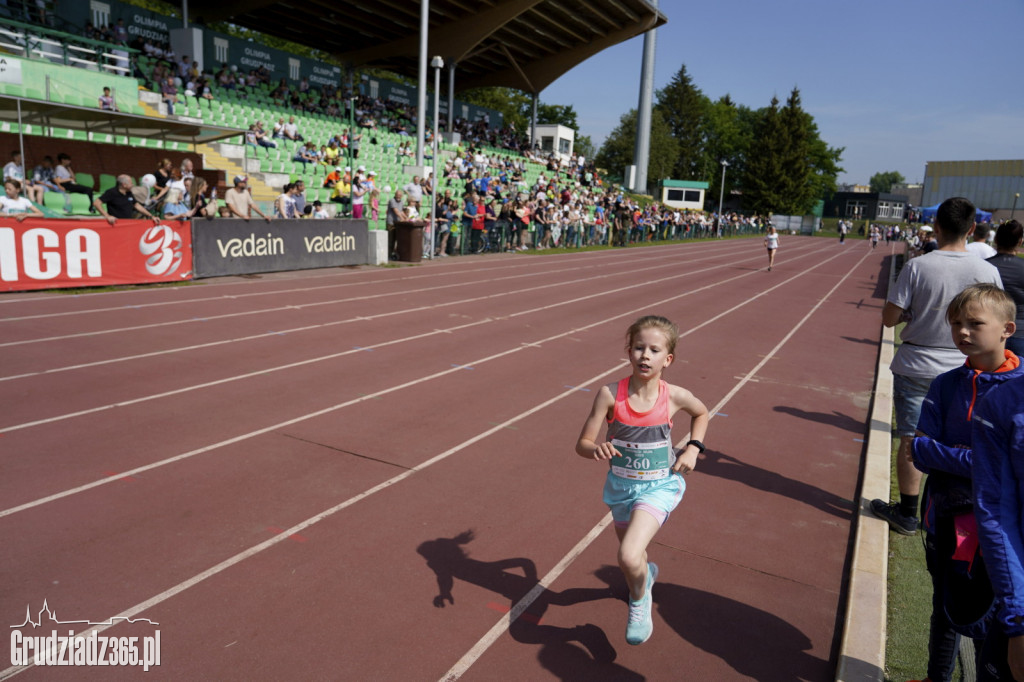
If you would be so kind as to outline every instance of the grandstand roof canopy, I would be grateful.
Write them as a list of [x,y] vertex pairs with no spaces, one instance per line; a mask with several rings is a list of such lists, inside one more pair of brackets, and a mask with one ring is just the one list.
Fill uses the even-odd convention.
[[101,133],[188,143],[208,143],[216,140],[240,136],[241,130],[204,124],[199,118],[192,121],[183,117],[161,118],[106,111],[93,107],[82,107],[37,100],[0,96],[0,122],[19,123],[18,101],[20,105],[21,123]]
[[[536,94],[590,56],[665,23],[668,19],[645,0],[430,0],[428,59],[440,54],[446,64],[457,63],[455,86],[458,90],[489,86],[507,86]],[[356,2],[349,0],[312,0],[281,2],[274,0],[227,0],[217,3],[189,3],[190,18],[204,22],[224,21],[331,53],[347,65],[385,69],[413,78],[418,78],[421,0],[379,0],[375,2]]]

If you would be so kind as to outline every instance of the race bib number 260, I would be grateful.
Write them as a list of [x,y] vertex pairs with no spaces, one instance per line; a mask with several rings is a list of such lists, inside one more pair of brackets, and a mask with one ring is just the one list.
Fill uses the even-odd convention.
[[672,449],[670,441],[663,441],[648,443],[634,443],[613,439],[612,444],[619,454],[611,459],[612,470],[616,475],[626,478],[641,480],[654,480],[667,477],[672,461]]

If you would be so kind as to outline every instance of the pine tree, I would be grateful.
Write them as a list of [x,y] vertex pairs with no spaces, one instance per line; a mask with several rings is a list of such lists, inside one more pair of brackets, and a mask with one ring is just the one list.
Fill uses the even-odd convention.
[[753,139],[747,154],[746,171],[743,175],[744,206],[761,214],[778,213],[789,215],[804,215],[813,210],[815,203],[834,192],[837,174],[842,170],[838,165],[843,148],[829,148],[821,138],[812,117],[801,108],[799,89],[794,88],[784,108],[780,109],[777,97],[772,99],[771,106],[759,112]]
[[660,112],[672,136],[678,144],[678,156],[673,167],[672,178],[690,180],[707,180],[709,165],[709,158],[706,154],[706,117],[710,100],[694,85],[683,64],[679,70],[668,85],[656,93],[657,102],[654,109]]
[[[632,109],[620,118],[620,123],[610,134],[595,157],[595,164],[606,171],[612,178],[623,178],[627,166],[632,165],[637,127],[637,109]],[[662,179],[671,178],[673,166],[678,155],[678,144],[672,136],[667,125],[658,110],[653,109],[652,117],[650,151],[648,173],[648,182],[651,187],[656,186]]]
[[773,97],[770,106],[760,111],[754,129],[754,136],[746,157],[746,167],[742,177],[743,199],[744,207],[760,215],[767,215],[780,212],[785,206],[784,151],[788,145],[786,129],[783,125],[779,110],[779,103],[777,97]]
[[[745,172],[745,157],[754,137],[753,128],[757,113],[744,106],[737,106],[728,94],[709,106],[706,118],[707,140],[704,154],[706,167],[703,177],[707,179],[710,185],[706,195],[709,200],[714,199],[714,209],[717,210],[717,199],[721,196],[728,196],[732,187],[738,186]],[[725,192],[721,191],[722,174],[721,161],[728,161],[728,171],[725,175]]]
[[799,90],[794,88],[779,115],[781,124],[785,131],[786,146],[780,150],[783,175],[780,188],[783,196],[783,204],[778,211],[788,215],[801,215],[809,211],[817,197],[813,196],[813,187],[810,181],[812,171],[810,163],[810,133],[811,117],[802,109]]

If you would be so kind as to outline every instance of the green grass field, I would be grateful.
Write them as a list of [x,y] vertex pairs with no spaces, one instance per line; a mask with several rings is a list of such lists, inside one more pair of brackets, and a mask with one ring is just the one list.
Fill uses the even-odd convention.
[[[931,611],[931,579],[927,572],[921,535],[906,536],[890,531],[887,589],[886,681],[924,680],[927,664],[928,625]],[[890,500],[899,500],[899,495],[895,462],[900,438],[893,436],[891,448]],[[895,342],[898,349],[903,323],[895,327]],[[893,415],[893,428],[895,431],[895,419]]]
[[[931,579],[927,572],[921,535],[906,536],[890,531],[887,591],[886,681],[903,682],[907,680],[922,680],[925,676],[927,661],[928,626],[931,610]],[[895,456],[899,443],[899,438],[892,438],[891,500],[899,499],[895,463]]]
[[[932,590],[931,579],[926,568],[922,534],[906,536],[890,531],[887,588],[887,625],[885,679],[889,682],[903,682],[907,680],[921,680],[925,678],[928,660],[928,640]],[[899,437],[893,437],[891,448],[891,483],[890,500],[899,500],[899,495],[895,462],[899,443]],[[900,324],[895,329],[895,343],[899,346],[900,332],[904,325]],[[964,680],[958,663],[952,679]],[[974,679],[972,669],[967,679]]]

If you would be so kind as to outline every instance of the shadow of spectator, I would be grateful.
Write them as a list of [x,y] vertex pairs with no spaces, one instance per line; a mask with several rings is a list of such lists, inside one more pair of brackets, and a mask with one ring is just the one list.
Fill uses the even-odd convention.
[[777,616],[741,602],[694,588],[668,583],[658,583],[652,592],[659,616],[682,638],[694,646],[721,659],[743,677],[761,682],[789,682],[832,679],[834,671],[828,662],[807,653],[812,646],[810,639],[801,631]]
[[773,411],[789,414],[796,417],[820,423],[850,431],[859,435],[864,435],[867,430],[867,424],[836,411],[830,413],[807,411],[799,408],[783,405],[773,407]]
[[868,345],[878,345],[880,341],[876,338],[877,339],[865,338],[856,338],[848,336],[841,336],[840,338],[854,343],[858,343]]
[[816,508],[847,521],[852,519],[853,502],[812,485],[785,477],[775,472],[746,463],[739,459],[708,448],[698,463],[697,470],[703,474],[733,480],[759,490],[785,496]]
[[877,276],[873,277],[875,284],[874,290],[872,295],[874,299],[885,300],[887,296],[892,258],[895,256],[889,255],[884,257],[879,267],[879,271]]
[[[599,679],[639,680],[644,678],[613,663],[617,653],[602,629],[596,625],[588,623],[569,628],[542,624],[541,620],[549,605],[566,606],[600,599],[625,598],[608,588],[570,588],[558,593],[547,589],[521,614],[510,623],[509,632],[516,642],[542,645],[537,659],[549,670],[564,680]],[[445,608],[456,603],[453,591],[456,578],[494,592],[509,600],[512,607],[537,586],[539,581],[533,560],[525,558],[511,558],[492,561],[481,561],[469,557],[463,546],[474,540],[474,531],[468,530],[452,538],[439,538],[424,542],[417,547],[417,552],[426,559],[427,565],[436,574],[439,593],[433,599],[434,607]],[[577,646],[573,642],[582,646],[586,653]]]

